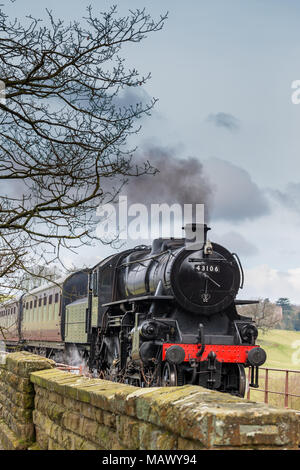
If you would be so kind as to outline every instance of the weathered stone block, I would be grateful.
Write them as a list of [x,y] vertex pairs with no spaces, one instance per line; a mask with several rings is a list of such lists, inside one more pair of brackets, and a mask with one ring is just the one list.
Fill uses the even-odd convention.
[[6,360],[6,368],[11,372],[22,377],[29,378],[31,373],[38,370],[53,368],[55,364],[52,360],[23,351],[19,352],[8,354]]
[[140,433],[139,435],[140,428],[144,424],[139,421],[127,416],[123,416],[117,415],[116,420],[117,436],[120,443],[131,449],[139,449],[140,443]]
[[64,396],[63,406],[67,409],[71,410],[78,413],[81,413],[81,409],[82,403],[76,400],[70,398],[66,396]]
[[32,442],[34,437],[34,427],[32,422],[26,423],[21,423],[11,414],[10,414],[8,410],[4,409],[2,412],[2,418],[9,427],[16,435],[19,439],[23,439],[29,442]]
[[47,396],[49,400],[50,401],[59,405],[63,406],[64,398],[63,396],[57,393],[53,392],[49,392],[47,395]]
[[102,424],[109,425],[106,423],[104,423],[104,419],[103,417],[105,412],[102,411],[102,410],[91,405],[83,402],[75,402],[79,407],[79,413],[88,418],[92,420],[95,420],[97,423]]
[[202,450],[204,447],[201,443],[193,440],[183,439],[185,438],[178,437],[177,449],[180,450]]
[[[104,411],[103,410],[102,417],[103,421],[102,421],[104,425],[110,427],[114,429],[116,429],[116,415],[112,413]],[[98,411],[96,408],[95,411]]]
[[3,382],[8,384],[13,388],[18,391],[24,393],[28,393],[32,394],[33,392],[33,386],[29,378],[24,378],[9,371],[10,370],[4,370],[6,371],[2,371],[1,380]]
[[18,392],[8,384],[1,382],[0,383],[0,393],[5,396],[8,399],[15,405],[22,408],[27,409],[31,409],[33,408],[34,400],[34,394],[33,394]]
[[112,429],[107,427],[103,425],[99,425],[98,428],[97,432],[96,441],[95,442],[102,448],[108,450],[116,450],[122,446],[122,445],[119,440],[116,432],[112,431]]
[[53,439],[49,438],[48,443],[48,450],[67,450],[59,444]]
[[20,439],[7,425],[3,420],[0,420],[0,445],[3,449],[8,450],[23,450],[27,449],[31,442],[26,441],[26,439]]
[[177,449],[177,436],[171,433],[165,432],[152,424],[148,423],[140,423],[139,430],[139,449],[144,450],[173,450]]
[[63,416],[61,423],[62,424],[63,428],[79,433],[77,434],[82,434],[83,419],[85,419],[80,416],[80,414],[70,411],[66,411]]
[[98,429],[100,425],[95,421],[92,420],[85,417],[83,417],[82,420],[82,428],[80,428],[80,430],[79,434],[84,437],[93,442],[97,442]]
[[48,444],[49,436],[44,432],[40,426],[36,425],[35,427],[36,435],[36,441],[39,446],[41,450],[47,450],[48,448]]
[[94,406],[113,413],[125,414],[126,406],[126,397],[134,391],[135,387],[125,385],[121,384],[116,384],[114,383],[109,387],[101,385],[96,389],[91,390],[91,404]]
[[32,422],[32,409],[25,409],[21,407],[16,405],[6,396],[2,393],[0,393],[0,415],[1,413],[1,409],[5,409],[6,410],[16,418],[19,422],[24,423]]
[[54,425],[55,427],[55,425],[47,416],[43,415],[40,411],[36,410],[34,410],[33,413],[33,423],[37,426],[45,433],[49,436],[51,435],[51,430]]

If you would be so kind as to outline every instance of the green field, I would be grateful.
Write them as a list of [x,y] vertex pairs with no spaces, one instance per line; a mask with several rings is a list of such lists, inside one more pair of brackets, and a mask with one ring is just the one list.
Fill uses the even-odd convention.
[[[279,369],[300,370],[300,332],[283,330],[271,330],[265,333],[259,332],[257,343],[267,352],[267,361],[262,367],[274,368]],[[285,372],[269,371],[269,383],[268,390],[275,391],[284,392],[285,388]],[[289,392],[300,396],[300,373],[289,373]],[[269,393],[269,403],[273,405],[284,407],[284,396]],[[264,393],[251,389],[250,399],[257,401],[264,401]],[[290,397],[288,405],[291,408],[300,409],[300,398]],[[259,389],[265,388],[265,371],[261,369],[259,377]]]
[[271,330],[265,333],[259,332],[257,343],[267,352],[267,360],[263,367],[300,370],[300,331],[275,330]]

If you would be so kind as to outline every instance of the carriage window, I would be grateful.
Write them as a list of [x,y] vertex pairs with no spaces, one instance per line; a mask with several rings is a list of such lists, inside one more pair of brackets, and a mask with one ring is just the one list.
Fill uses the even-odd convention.
[[47,303],[47,296],[44,296],[43,306],[44,304],[44,307]]
[[30,309],[32,309],[33,303],[34,302],[30,301]]
[[37,299],[35,299],[34,302],[34,308],[38,307],[37,306]]
[[28,308],[28,302],[26,302],[26,306],[25,307],[27,311]]
[[52,295],[49,295],[49,305],[53,304],[52,303]]
[[59,299],[59,293],[55,293],[55,300],[54,298],[55,303],[58,303]]
[[39,304],[38,302],[39,308],[42,304],[42,298],[39,298]]

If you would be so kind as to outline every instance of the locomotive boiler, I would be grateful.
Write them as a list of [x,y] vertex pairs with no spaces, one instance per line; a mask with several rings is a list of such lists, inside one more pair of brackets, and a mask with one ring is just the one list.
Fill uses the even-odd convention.
[[140,386],[173,386],[187,384],[196,384],[208,388],[244,396],[246,383],[245,368],[251,367],[251,386],[258,387],[258,367],[265,362],[266,355],[263,349],[256,345],[257,329],[251,318],[240,316],[235,305],[254,302],[236,299],[239,289],[243,287],[244,274],[238,256],[220,245],[209,241],[207,235],[209,228],[205,226],[203,244],[195,249],[186,246],[184,239],[155,239],[151,247],[141,246],[111,256],[95,267],[90,274],[86,314],[86,324],[87,340],[90,344],[89,365],[91,370],[96,370],[103,377]]

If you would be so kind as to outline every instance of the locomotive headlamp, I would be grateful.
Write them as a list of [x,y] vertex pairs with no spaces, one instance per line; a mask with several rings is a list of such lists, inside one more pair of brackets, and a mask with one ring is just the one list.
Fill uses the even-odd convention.
[[166,358],[168,362],[175,364],[179,364],[183,362],[185,358],[185,352],[183,348],[181,346],[177,345],[172,345],[174,346],[170,346],[166,351]]
[[207,240],[204,246],[204,254],[207,255],[212,254],[213,250],[212,243],[208,240]]
[[140,333],[144,338],[149,340],[154,339],[158,336],[158,325],[156,322],[152,321],[144,321],[141,326]]
[[266,353],[262,348],[258,347],[251,349],[248,354],[248,358],[247,358],[250,365],[257,367],[262,365],[266,360]]
[[251,324],[245,324],[247,325],[243,325],[240,330],[240,334],[243,341],[250,344],[254,344],[255,341],[258,335],[258,331],[255,325]]

